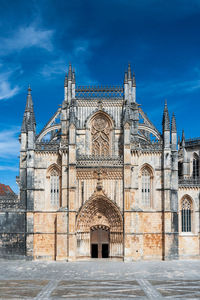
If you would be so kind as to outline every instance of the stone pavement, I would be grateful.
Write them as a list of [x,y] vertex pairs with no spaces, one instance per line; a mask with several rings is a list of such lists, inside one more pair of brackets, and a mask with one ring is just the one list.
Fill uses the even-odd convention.
[[68,262],[16,261],[0,261],[0,299],[62,299],[127,299],[131,298],[140,299],[200,299],[200,260],[196,261],[192,261],[138,262],[134,262],[128,263],[103,260],[95,260],[87,262]]

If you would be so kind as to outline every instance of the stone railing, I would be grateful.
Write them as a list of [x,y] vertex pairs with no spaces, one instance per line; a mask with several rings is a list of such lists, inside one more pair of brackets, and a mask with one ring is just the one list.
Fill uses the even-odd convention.
[[112,99],[123,99],[123,87],[119,86],[78,86],[76,89],[76,98],[79,99],[83,99],[100,98],[105,99],[103,98]]
[[58,150],[60,146],[61,145],[57,142],[38,142],[40,143],[36,143],[36,148],[34,149],[38,150],[43,151],[41,150],[46,151]]
[[186,146],[193,146],[200,145],[200,137],[195,138],[187,139],[186,140],[185,142]]
[[179,182],[178,180],[179,185],[186,186],[200,186],[200,178],[184,177],[179,177]]
[[107,156],[103,157],[101,156],[83,155],[78,155],[77,160],[77,167],[84,167],[88,166],[95,167],[101,166],[99,167],[119,167],[123,166],[123,159],[122,157],[114,156]]

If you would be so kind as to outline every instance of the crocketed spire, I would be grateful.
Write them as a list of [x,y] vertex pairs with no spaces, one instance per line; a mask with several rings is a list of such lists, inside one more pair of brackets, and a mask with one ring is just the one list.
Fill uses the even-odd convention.
[[175,132],[176,134],[177,130],[176,125],[176,121],[174,113],[173,113],[172,117],[171,128],[171,132]]
[[73,67],[72,78],[72,82],[75,83],[75,69]]
[[65,78],[64,83],[64,87],[67,87],[68,85],[68,79],[67,72]]
[[185,147],[185,137],[184,130],[182,130],[182,139],[181,143],[182,147]]
[[26,109],[24,110],[31,112],[29,111],[33,111],[33,104],[31,92],[32,91],[29,83],[27,98],[26,107]]
[[131,66],[129,62],[128,67],[128,80],[131,80],[132,79],[131,72]]
[[128,81],[128,74],[129,73],[125,72],[124,81],[124,83],[127,83]]
[[22,125],[21,130],[21,132],[25,132],[33,130],[34,132],[35,130],[35,126],[36,124],[34,111],[33,106],[33,104],[31,92],[32,91],[30,86],[29,84],[28,91],[26,105],[25,111],[24,113]]
[[165,100],[165,105],[163,115],[163,121],[162,123],[163,127],[163,131],[170,130],[170,122],[168,109],[167,104],[167,100]]
[[136,87],[136,83],[135,74],[133,70],[133,75],[132,86],[135,87]]
[[68,80],[72,80],[72,66],[70,62],[68,72]]

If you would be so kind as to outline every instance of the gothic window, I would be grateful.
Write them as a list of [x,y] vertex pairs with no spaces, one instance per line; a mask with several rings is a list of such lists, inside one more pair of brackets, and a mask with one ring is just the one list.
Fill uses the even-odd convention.
[[182,232],[191,232],[191,202],[188,198],[184,198],[182,202],[181,209],[182,228]]
[[146,168],[145,167],[142,171],[142,201],[143,205],[150,207],[151,205],[151,175],[150,171]]
[[101,114],[100,114],[96,116],[92,122],[91,132],[92,138],[92,155],[97,156],[108,156],[110,153],[110,126],[109,121],[107,117]]
[[59,175],[57,171],[58,170],[53,169],[50,174],[50,180],[51,196],[51,203],[54,207],[55,205],[58,206],[59,204],[59,196],[60,190],[59,192],[60,188],[59,186],[60,184]]
[[182,175],[183,163],[182,162],[178,162],[178,176],[181,177]]
[[199,177],[199,158],[196,156],[194,156],[193,161],[193,178],[195,178],[195,179]]

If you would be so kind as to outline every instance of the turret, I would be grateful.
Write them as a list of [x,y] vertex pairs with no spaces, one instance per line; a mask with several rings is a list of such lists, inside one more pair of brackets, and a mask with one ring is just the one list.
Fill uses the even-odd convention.
[[182,136],[181,145],[184,149],[185,145],[185,137],[184,130],[182,130]]
[[132,75],[131,66],[129,62],[128,68],[128,72],[125,72],[124,83],[124,99],[130,103],[136,102],[136,86],[135,75],[133,71],[133,78]]
[[35,117],[31,92],[31,89],[29,85],[26,104],[21,130],[20,140],[21,144],[20,157],[20,200],[22,204],[28,209],[32,210],[34,206],[33,201],[34,179],[34,152],[35,146],[36,126]]
[[163,136],[164,148],[170,148],[170,123],[168,109],[167,105],[167,101],[165,101],[165,105],[163,115],[162,128],[163,126]]
[[31,92],[32,91],[29,85],[28,91],[26,107],[25,111],[26,113],[26,122],[28,137],[28,143],[27,148],[32,150],[33,148],[34,150],[35,134],[36,127],[35,116],[33,106],[33,104]]
[[133,102],[136,102],[136,83],[135,74],[133,70],[132,88],[132,98]]
[[125,72],[124,81],[124,98],[127,102],[128,98],[128,74],[129,73]]
[[68,79],[67,72],[65,77],[64,84],[64,100],[67,101],[68,89]]
[[72,97],[73,98],[75,98],[75,70],[72,71],[72,65],[70,64],[69,63],[68,74],[66,74],[64,84],[64,101],[69,103],[70,105]]
[[[171,133],[172,137],[170,146],[170,121],[167,104],[165,100],[165,106],[164,108],[162,125],[163,129],[163,149],[162,162],[163,180],[162,184],[163,192],[163,202],[162,206],[163,214],[163,231],[164,237],[166,233],[167,238],[164,238],[165,250],[163,254],[165,259],[173,259],[178,257],[178,222],[178,155],[176,147],[176,129],[175,116],[172,117],[171,129]],[[169,226],[168,220],[170,220],[170,227]],[[168,213],[170,212],[170,219]],[[170,237],[169,234],[169,227],[170,231]]]
[[177,134],[176,121],[174,113],[173,113],[171,125],[171,149],[173,150],[177,150]]
[[[33,144],[35,140],[35,135],[36,127],[35,116],[33,106],[33,102],[32,100],[31,89],[29,85],[28,91],[26,105],[21,128],[20,143],[21,141],[21,150],[25,150],[28,148],[33,148]],[[29,135],[29,139],[28,137]]]

